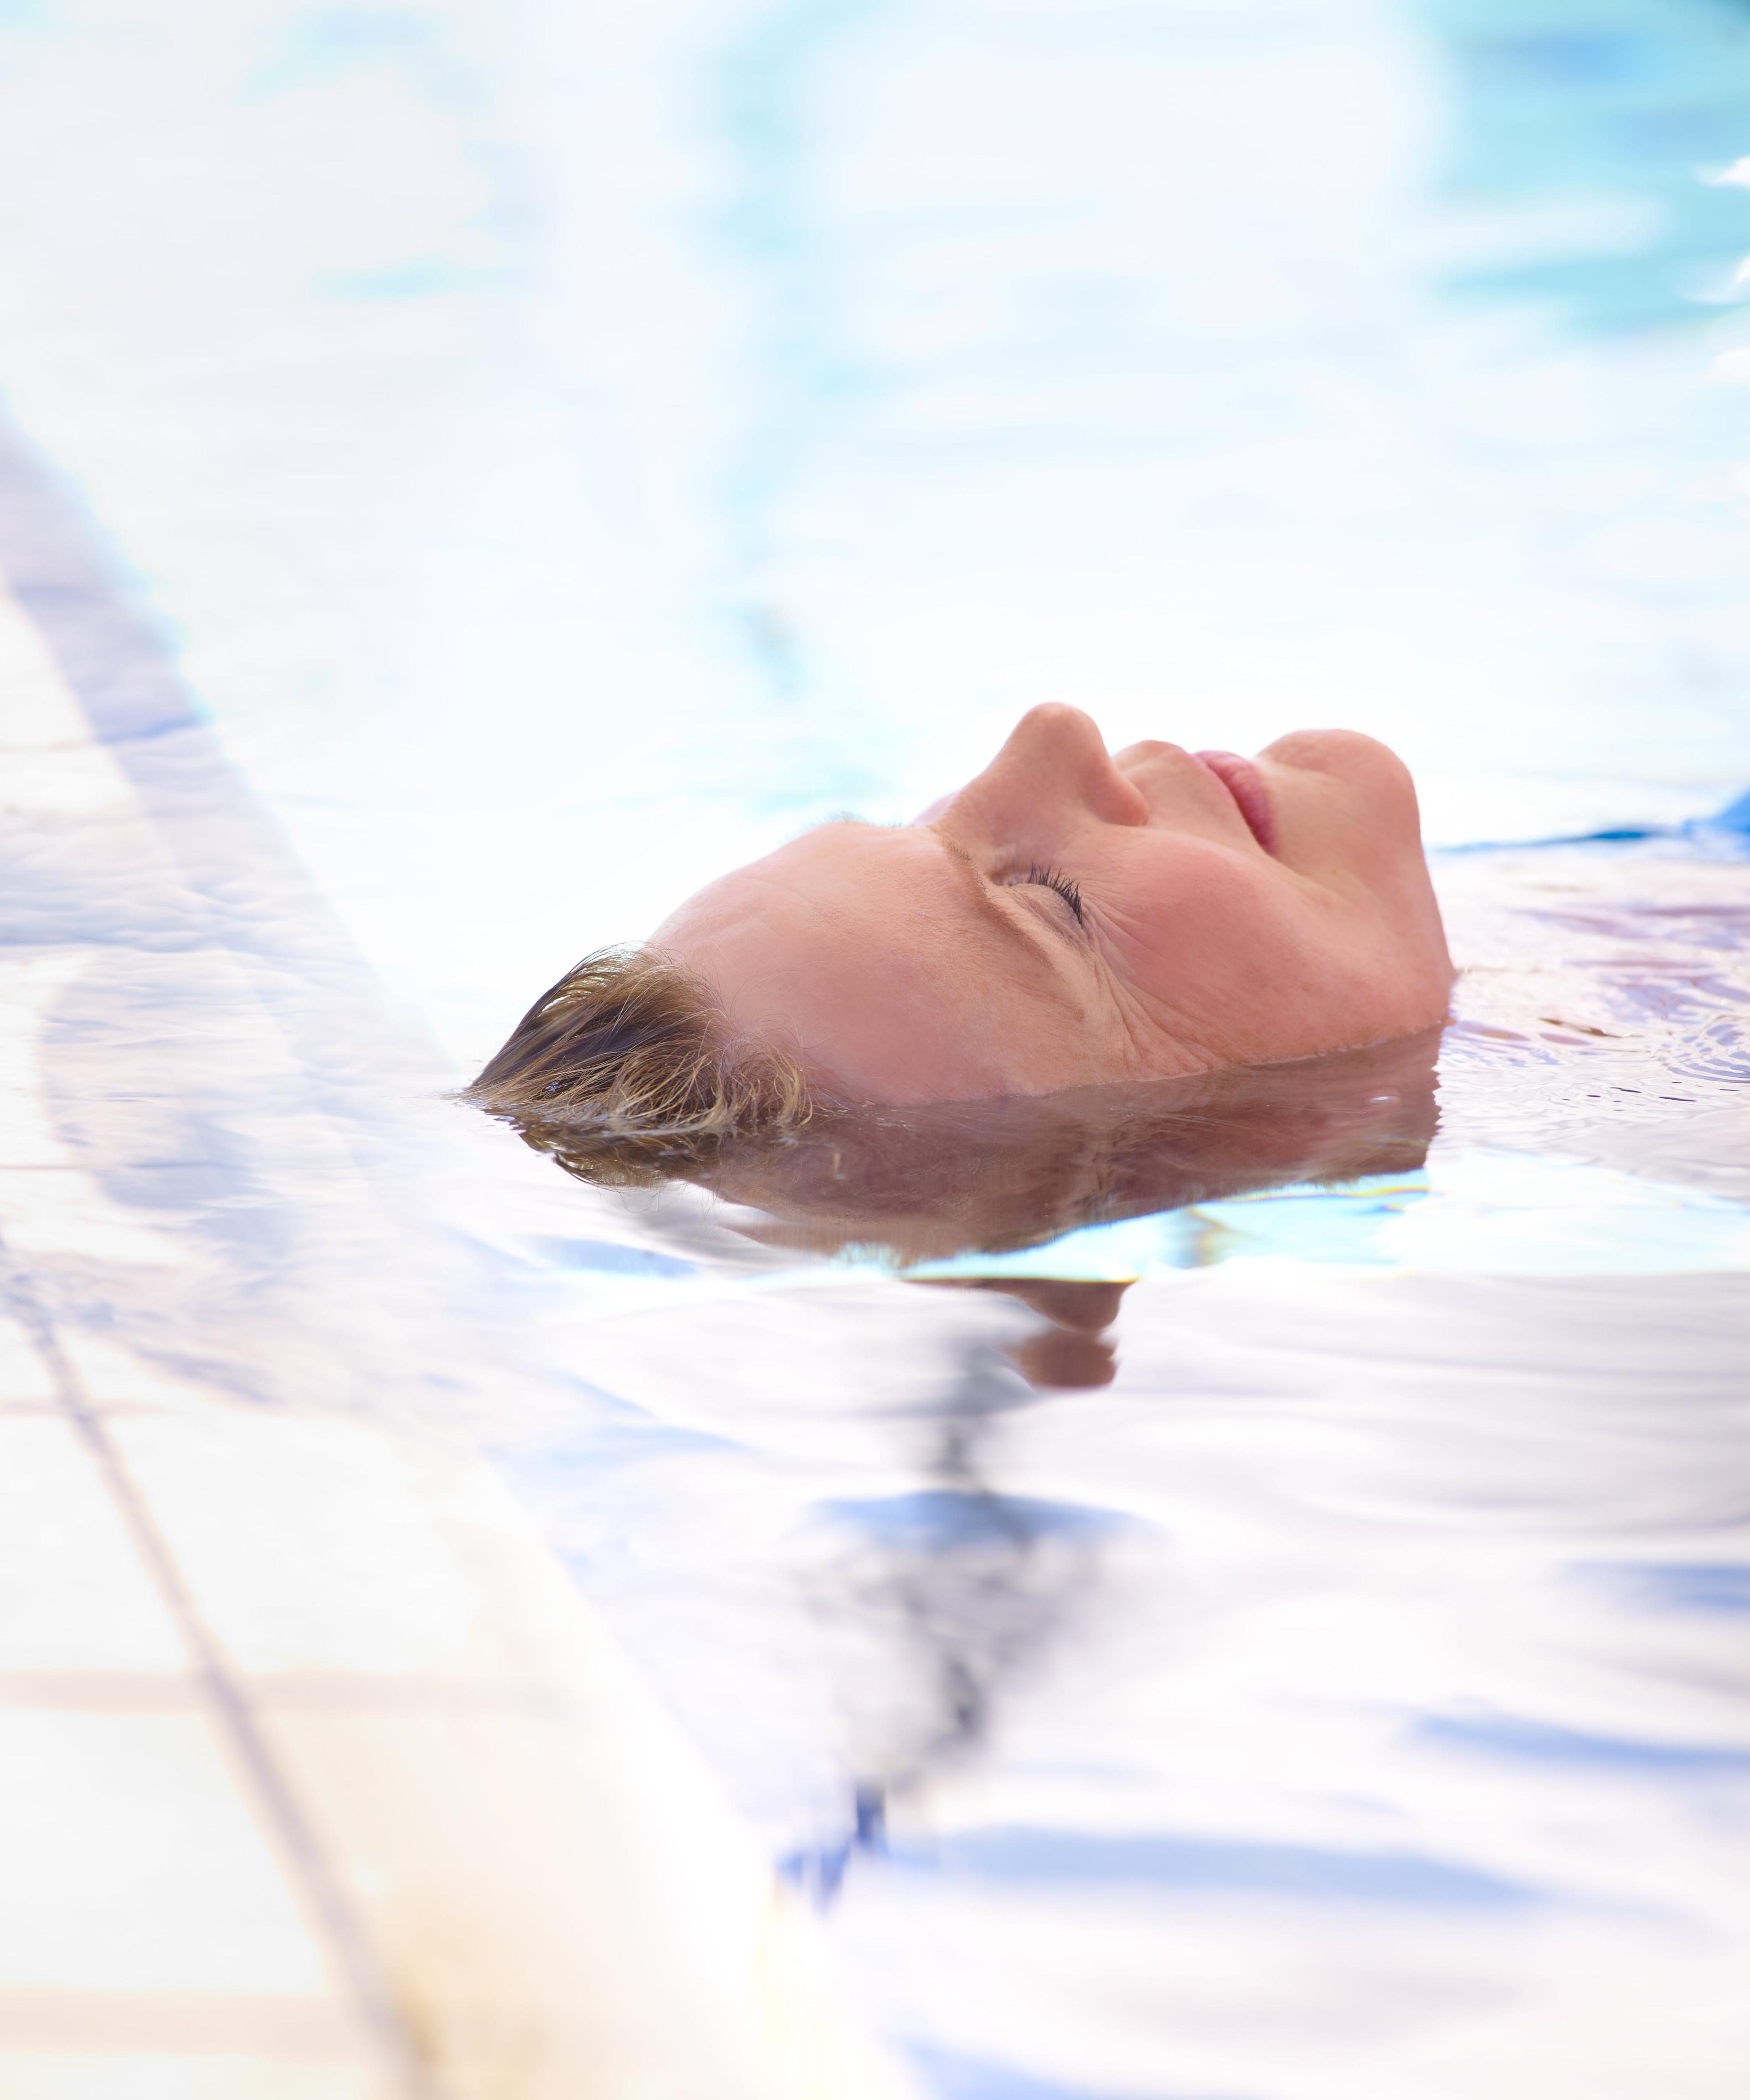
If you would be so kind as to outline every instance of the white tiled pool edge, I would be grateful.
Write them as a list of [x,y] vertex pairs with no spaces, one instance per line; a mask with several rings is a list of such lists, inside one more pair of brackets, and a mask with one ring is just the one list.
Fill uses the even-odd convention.
[[[181,2059],[191,2092],[385,2094],[859,2094],[895,2091],[840,2018],[802,1917],[488,1469],[464,1456],[354,1422],[247,1416],[218,1401],[174,1405],[86,1393],[47,1329],[37,1332],[37,1361],[15,1349],[0,1436],[14,1460],[62,1430],[41,1532],[7,1531],[4,1588],[18,1595],[66,1579],[41,1549],[51,1531],[102,1539],[81,1555],[86,1592],[60,1599],[57,1644],[79,1659],[0,1673],[0,1754],[14,1803],[28,1803],[34,1842],[12,1858],[0,1957],[0,2089],[15,2100],[73,2090],[131,2094],[151,2060]],[[415,1575],[404,1586],[359,1580],[391,1555]]]
[[[14,1008],[0,1167],[7,1305],[0,1343],[0,1463],[12,1520],[0,1524],[0,1832],[8,1868],[0,1906],[0,2093],[7,2100],[705,2100],[898,2093],[905,2084],[840,2010],[813,1928],[488,1467],[438,1435],[368,1415],[249,1407],[60,1322],[33,1278],[40,1251],[174,1271],[179,1246],[65,1154],[33,1086],[34,1023],[80,952],[62,946],[7,961],[2,997]],[[18,607],[0,596],[6,796],[42,823],[100,822],[81,836],[154,853],[154,828]]]

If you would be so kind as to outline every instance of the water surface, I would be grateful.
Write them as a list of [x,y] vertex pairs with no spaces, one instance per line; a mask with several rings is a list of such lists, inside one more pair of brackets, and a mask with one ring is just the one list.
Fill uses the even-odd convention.
[[1593,845],[1455,858],[1440,868],[1464,975],[1444,1040],[1250,1076],[1230,1095],[1157,1090],[1150,1176],[1110,1132],[1148,1122],[1132,1098],[1079,1149],[1034,1114],[941,1118],[919,1147],[884,1128],[861,1154],[839,1136],[761,1185],[767,1208],[681,1193],[540,1250],[571,1360],[597,1389],[571,1436],[514,1457],[522,1485],[848,1952],[879,2019],[946,2094],[1467,2092],[1725,2093],[1738,2036],[1736,1829],[1750,1766],[1741,1681],[1750,1206],[1746,861],[1728,838]]
[[[1745,1417],[1750,871],[1726,811],[1750,780],[1743,474],[1748,13],[1734,0],[700,0],[349,9],[237,0],[129,13],[0,7],[0,165],[7,188],[2,568],[145,818],[7,784],[8,938],[42,968],[42,1082],[108,1238],[32,1254],[56,1315],[266,1407],[383,1410],[486,1442],[830,1935],[866,2012],[942,2100],[1726,2099],[1743,2076]],[[1415,763],[1463,977],[1441,1042],[1177,1099],[1179,1149],[1073,1180],[1007,1172],[1038,1135],[971,1123],[976,1202],[917,1187],[873,1217],[748,1187],[608,1198],[435,1102],[584,948],[645,929],[700,879],[837,809],[901,819],[980,763],[1025,704],[1083,700],[1110,733],[1244,747],[1312,718],[1374,729]]]

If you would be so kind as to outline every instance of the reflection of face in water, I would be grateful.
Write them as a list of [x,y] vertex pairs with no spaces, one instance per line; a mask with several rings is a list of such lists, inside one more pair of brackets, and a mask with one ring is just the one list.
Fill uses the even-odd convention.
[[[898,1616],[917,1661],[922,1710],[903,1716],[885,1714],[866,1733],[879,1747],[875,1770],[864,1772],[856,1791],[856,1839],[866,1846],[882,1841],[886,1800],[983,1738],[999,1686],[1043,1650],[1095,1578],[1100,1540],[1095,1528],[1069,1523],[1050,1502],[1000,1493],[987,1476],[984,1448],[996,1423],[1026,1400],[1012,1373],[1035,1391],[1090,1389],[1111,1383],[1116,1353],[1103,1333],[1113,1321],[1127,1283],[996,1277],[919,1285],[926,1290],[993,1290],[1019,1302],[1039,1317],[1038,1330],[1013,1343],[970,1349],[942,1401],[925,1471],[932,1485],[919,1499],[911,1534],[849,1575],[850,1590],[862,1612]],[[810,1863],[833,1886],[845,1863],[842,1847],[830,1860]]]
[[[883,1249],[897,1270],[954,1259],[954,1276],[912,1277],[919,1312],[933,1299],[953,1359],[930,1423],[926,1488],[866,1537],[839,1570],[837,1593],[862,1621],[897,1625],[912,1657],[910,1689],[858,1724],[865,1762],[857,1824],[867,1841],[884,1793],[910,1786],[981,1740],[1001,1692],[1089,1602],[1108,1536],[1072,1502],[1003,1493],[994,1476],[1003,1418],[1046,1393],[1068,1395],[1109,1385],[1117,1369],[1113,1332],[1129,1282],[1075,1276],[1076,1253],[1061,1242],[1078,1229],[1293,1184],[1405,1173],[1421,1167],[1436,1123],[1434,1035],[1359,1052],[1133,1090],[1100,1090],[1038,1102],[832,1120],[779,1151],[725,1160],[710,1185],[741,1206],[739,1228],[765,1242],[827,1253]],[[1026,1330],[972,1341],[950,1308],[976,1295],[1000,1295],[1032,1316]],[[1002,1272],[1016,1252],[1024,1250],[1026,1274]]]
[[[728,1145],[692,1180],[748,1212],[741,1229],[767,1243],[830,1255],[850,1246],[884,1249],[898,1269],[959,1256],[962,1275],[973,1276],[972,1257],[1042,1248],[1073,1231],[1301,1182],[1334,1182],[1418,1168],[1435,1127],[1437,1030],[1400,1040],[1286,1065],[1240,1068],[1132,1088],[1084,1088],[1044,1097],[826,1114],[783,1142]],[[1030,1260],[1027,1276],[1048,1279],[1050,1265]],[[1077,1313],[1058,1323],[1074,1328],[1086,1316]]]
[[[853,1520],[846,1526],[855,1543],[838,1556],[827,1591],[835,1621],[854,1620],[860,1641],[888,1648],[884,1667],[857,1669],[841,1689],[858,1768],[857,1828],[862,1843],[879,1842],[883,1805],[976,1748],[987,1733],[1001,1689],[1044,1651],[1098,1578],[1100,1554],[1115,1521],[1072,1502],[1001,1493],[991,1480],[992,1446],[1007,1416],[1035,1401],[1007,1349],[959,1336],[931,1416],[922,1491],[869,1506],[881,1520],[861,1535]],[[844,1864],[843,1851],[805,1864],[831,1887]],[[896,1633],[904,1657],[897,1675],[891,1665]]]
[[1115,1321],[1128,1283],[1043,1277],[994,1277],[957,1280],[913,1279],[927,1287],[970,1288],[998,1291],[1018,1301],[1038,1316],[1043,1324],[1037,1331],[1007,1348],[1003,1354],[1029,1384],[1038,1389],[1090,1389],[1110,1384],[1116,1371],[1116,1350],[1104,1332]]

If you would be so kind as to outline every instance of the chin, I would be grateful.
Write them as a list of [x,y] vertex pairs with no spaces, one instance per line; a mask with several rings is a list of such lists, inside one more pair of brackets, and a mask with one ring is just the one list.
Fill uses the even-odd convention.
[[1322,729],[1295,731],[1275,741],[1258,755],[1267,763],[1339,783],[1351,806],[1357,805],[1403,848],[1420,849],[1421,832],[1419,805],[1415,784],[1407,765],[1389,746],[1362,732],[1345,730]]
[[1258,755],[1284,765],[1359,779],[1389,776],[1408,786],[1411,783],[1408,769],[1388,745],[1360,731],[1335,728],[1296,730],[1273,741]]

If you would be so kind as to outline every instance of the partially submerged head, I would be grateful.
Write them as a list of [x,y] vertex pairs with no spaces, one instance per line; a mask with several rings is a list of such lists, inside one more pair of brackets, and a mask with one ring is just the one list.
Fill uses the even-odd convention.
[[831,823],[711,885],[683,905],[634,955],[594,957],[544,995],[465,1096],[517,1122],[531,1140],[592,1179],[624,1180],[730,1137],[796,1124],[817,1102],[896,1105],[1043,1095],[1287,1060],[1410,1035],[1444,1017],[1452,971],[1421,845],[1414,788],[1400,761],[1377,741],[1344,731],[1297,732],[1249,760],[1149,741],[1109,755],[1094,722],[1076,709],[1050,705],[1029,712],[983,774],[907,827]]

